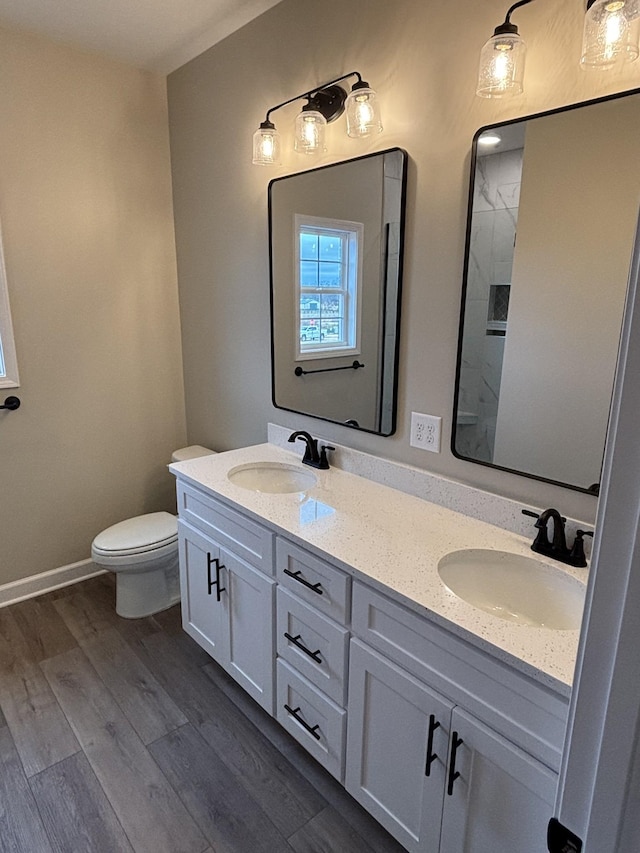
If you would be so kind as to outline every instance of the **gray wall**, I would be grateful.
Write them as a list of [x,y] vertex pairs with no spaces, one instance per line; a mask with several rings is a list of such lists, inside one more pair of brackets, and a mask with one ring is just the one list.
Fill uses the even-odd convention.
[[21,385],[17,392],[23,403],[18,412],[0,412],[0,585],[89,558],[92,537],[106,526],[133,514],[172,507],[174,484],[165,467],[172,449],[186,440],[169,163],[165,80],[161,77],[22,34],[0,29],[0,213]]
[[[454,459],[449,450],[469,172],[471,138],[478,127],[639,85],[638,65],[607,74],[584,72],[578,67],[584,9],[582,2],[531,5],[518,11],[517,22],[529,48],[525,95],[511,101],[485,101],[474,96],[479,49],[506,13],[502,0],[463,0],[455,6],[414,0],[286,0],[169,77],[170,125],[189,440],[224,449],[264,441],[269,419],[290,427],[308,428],[324,437],[538,505],[557,504],[565,513],[589,519],[595,510],[595,498]],[[251,136],[270,106],[353,69],[359,70],[380,94],[385,133],[369,142],[348,140],[342,119],[327,128],[330,151],[315,163],[328,163],[396,145],[407,149],[410,156],[398,429],[392,438],[370,436],[273,409],[270,400],[268,261],[266,193],[270,178],[312,167],[288,147],[297,104],[274,114],[286,146],[282,168],[267,169],[251,166]],[[411,410],[443,416],[443,451],[438,456],[408,447]]]

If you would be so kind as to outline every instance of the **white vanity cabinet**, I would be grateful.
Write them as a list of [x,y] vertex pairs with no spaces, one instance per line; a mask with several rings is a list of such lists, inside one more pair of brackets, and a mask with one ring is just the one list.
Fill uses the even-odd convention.
[[277,605],[277,687],[276,718],[338,781],[343,781],[346,726],[346,701],[350,598],[350,576],[285,539],[278,537],[276,545]]
[[[354,584],[353,630],[359,637],[351,640],[346,771],[345,788],[412,853],[512,853],[542,853],[545,849],[545,830],[553,809],[558,774],[541,760],[542,756],[557,768],[566,713],[566,703],[515,673],[511,684],[506,672],[491,667],[492,661],[482,661],[479,653],[447,638],[439,629],[363,585]],[[452,681],[458,669],[467,667],[470,678],[462,682]],[[520,748],[524,741],[533,752]],[[362,640],[367,638],[378,650]]]
[[274,648],[275,580],[266,573],[273,570],[273,535],[261,526],[188,486],[179,486],[181,513],[178,524],[183,628],[264,708],[273,715],[274,687]]
[[470,639],[432,611],[422,610],[411,599],[391,591],[365,571],[304,544],[303,531],[277,517],[259,524],[257,510],[243,511],[215,497],[216,492],[178,478],[180,566],[184,629],[315,757],[411,853],[544,853],[547,822],[552,815],[568,709],[568,697],[540,678],[540,672],[522,661],[518,665],[479,635]]

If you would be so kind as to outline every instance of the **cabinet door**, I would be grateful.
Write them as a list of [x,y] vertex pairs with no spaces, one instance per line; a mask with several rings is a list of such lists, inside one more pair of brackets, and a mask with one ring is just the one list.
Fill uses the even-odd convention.
[[[455,762],[453,768],[451,755],[444,807],[440,853],[513,853],[546,853],[546,828],[553,811],[557,780],[555,773],[457,707],[452,714],[451,750],[460,738],[461,742],[455,750]],[[452,772],[460,774],[454,781]]]
[[352,640],[350,650],[349,700],[347,731],[346,788],[410,853],[438,851],[446,770],[448,736],[452,705],[406,672],[356,640]]
[[228,657],[228,642],[227,617],[223,595],[218,595],[218,586],[216,582],[224,574],[220,568],[220,549],[212,540],[180,521],[178,525],[179,535],[180,573],[182,614],[183,629],[218,662],[223,663]]
[[274,638],[275,608],[275,580],[265,575],[225,549],[220,549],[224,591],[222,595],[224,607],[228,617],[228,653],[226,661],[220,661],[230,675],[269,713],[273,714],[275,667]]

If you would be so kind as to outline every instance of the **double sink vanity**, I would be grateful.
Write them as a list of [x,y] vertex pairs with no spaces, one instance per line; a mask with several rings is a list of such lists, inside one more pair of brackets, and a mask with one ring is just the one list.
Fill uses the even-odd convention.
[[274,716],[408,851],[453,853],[537,853],[545,848],[545,827],[552,814],[584,597],[585,572],[533,555],[524,536],[342,469],[317,470],[301,464],[299,455],[270,443],[171,465],[178,482],[181,589],[184,629],[270,714]]

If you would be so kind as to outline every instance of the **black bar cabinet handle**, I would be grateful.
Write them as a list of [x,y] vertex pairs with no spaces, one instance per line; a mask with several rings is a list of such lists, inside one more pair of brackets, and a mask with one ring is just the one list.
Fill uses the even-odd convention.
[[429,777],[431,770],[431,764],[438,758],[437,753],[433,752],[433,746],[434,732],[440,727],[440,723],[435,719],[435,715],[431,714],[429,720],[429,725],[427,747],[427,752],[425,770],[425,776]]
[[284,705],[285,710],[307,731],[316,739],[320,741],[321,737],[317,732],[319,725],[311,726],[302,719],[299,715],[300,707],[293,709],[286,703]]
[[217,558],[216,561],[216,593],[217,601],[220,602],[221,600],[221,593],[227,590],[220,585],[220,575],[221,569],[225,568]]
[[453,793],[454,782],[460,777],[460,773],[455,770],[456,756],[458,748],[464,743],[463,739],[459,738],[458,734],[455,730],[452,734],[452,739],[450,761],[449,768],[447,793],[450,797]]
[[214,560],[209,552],[207,554],[207,575],[208,593],[210,596],[212,588],[216,582],[212,580],[211,571],[212,564]]
[[284,573],[319,595],[323,594],[321,583],[312,584],[304,578],[302,576],[301,570],[295,571],[297,572],[292,572],[288,569],[284,569]]
[[288,632],[284,632],[284,637],[292,643],[299,649],[319,664],[323,663],[320,653],[320,649],[313,652],[303,644],[300,640],[301,635],[291,636]]
[[[208,594],[211,594],[211,590],[214,585],[216,588],[216,598],[219,603],[221,600],[221,593],[227,590],[225,588],[220,586],[220,570],[226,567],[220,564],[219,558],[213,558],[210,553],[207,553],[207,558],[208,562],[207,567]],[[211,575],[211,567],[213,563],[215,566],[215,580],[212,580]]]
[[19,408],[21,404],[21,402],[19,398],[15,396],[9,396],[5,398],[3,405],[0,405],[0,409],[4,409],[8,410],[13,411]]

